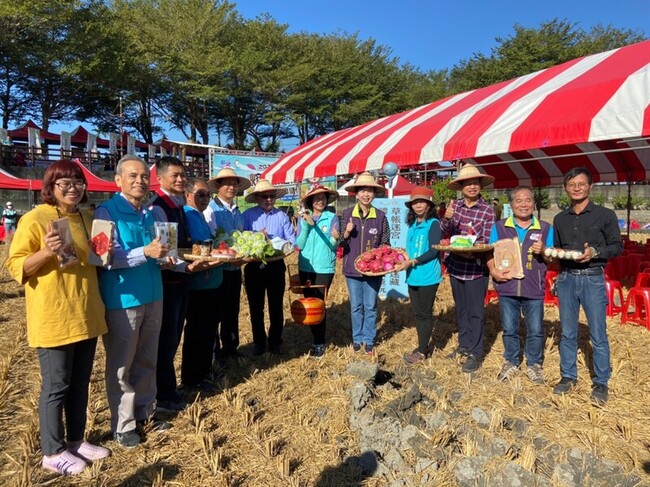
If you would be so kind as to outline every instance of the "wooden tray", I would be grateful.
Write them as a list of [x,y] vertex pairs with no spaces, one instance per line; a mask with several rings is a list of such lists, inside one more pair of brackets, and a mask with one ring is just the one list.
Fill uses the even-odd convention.
[[432,245],[432,249],[433,248],[440,251],[454,252],[461,253],[486,252],[492,250],[494,246],[489,244],[477,244],[471,247],[455,247],[448,245]]
[[[362,271],[357,268],[357,263],[361,257],[361,254],[355,259],[354,264],[355,270],[361,274],[361,275],[371,277],[375,277],[384,276],[390,273],[397,272],[394,270],[384,271],[375,273],[367,271]],[[392,249],[397,251],[403,254],[407,260],[409,257],[405,250],[405,249],[397,247],[392,247]]]
[[187,260],[197,261],[212,262],[216,261],[227,262],[241,261],[242,259],[239,255],[222,254],[205,256],[197,255],[189,253],[180,254],[182,259]]

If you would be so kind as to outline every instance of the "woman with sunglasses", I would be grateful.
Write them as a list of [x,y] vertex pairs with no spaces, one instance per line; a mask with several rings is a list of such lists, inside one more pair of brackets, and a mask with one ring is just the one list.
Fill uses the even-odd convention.
[[[96,268],[87,264],[89,251],[89,235],[92,219],[86,211],[79,209],[79,204],[87,201],[86,180],[80,166],[68,160],[60,160],[50,165],[45,172],[41,196],[43,203],[23,216],[14,236],[6,264],[12,277],[25,286],[28,343],[38,351],[42,382],[39,404],[40,437],[43,454],[42,467],[65,475],[80,474],[90,461],[100,460],[110,455],[109,450],[84,441],[89,384],[95,352],[97,337],[107,332],[104,305],[100,297]],[[52,221],[67,219],[74,250],[78,259],[62,269],[57,254],[67,241],[53,227]]]

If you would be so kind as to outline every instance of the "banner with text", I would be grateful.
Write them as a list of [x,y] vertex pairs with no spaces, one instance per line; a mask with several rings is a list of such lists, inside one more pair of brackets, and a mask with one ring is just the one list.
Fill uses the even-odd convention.
[[[391,199],[385,198],[376,198],[373,202],[373,206],[385,212],[389,224],[390,232],[390,240],[391,246],[405,249],[407,229],[405,222],[408,211],[405,204],[409,197],[395,197]],[[408,287],[406,283],[406,272],[400,272],[398,273],[390,273],[384,276],[381,287],[379,291],[379,296],[382,300],[390,297],[400,299],[408,298]]]

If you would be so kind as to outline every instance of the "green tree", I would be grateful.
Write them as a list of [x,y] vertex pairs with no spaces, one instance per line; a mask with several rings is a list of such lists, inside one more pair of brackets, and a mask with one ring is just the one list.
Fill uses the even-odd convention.
[[456,198],[457,192],[453,190],[448,189],[447,186],[452,180],[452,177],[445,178],[437,178],[432,182],[431,186],[433,190],[434,194],[434,202],[438,205],[442,203],[448,204],[451,200]]

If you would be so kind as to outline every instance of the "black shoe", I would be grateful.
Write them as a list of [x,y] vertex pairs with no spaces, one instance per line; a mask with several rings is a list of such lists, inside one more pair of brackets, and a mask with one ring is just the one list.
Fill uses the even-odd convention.
[[577,383],[577,379],[565,378],[567,377],[562,377],[559,383],[554,387],[553,392],[555,394],[566,394],[575,387]]
[[319,360],[323,358],[325,353],[325,346],[324,344],[320,344],[318,345],[314,345],[310,351],[310,357]]
[[142,440],[141,437],[135,429],[133,430],[121,433],[114,433],[114,439],[117,443],[126,448],[133,448],[140,444]]
[[354,343],[353,346],[353,351],[355,352],[359,352],[361,349],[361,344],[357,343]]
[[260,356],[264,354],[265,352],[265,345],[255,344],[253,346],[253,355],[256,356]]
[[592,389],[591,400],[597,405],[602,405],[606,403],[608,399],[608,386],[601,384],[594,384]]
[[472,373],[477,371],[480,367],[480,361],[475,355],[471,354],[467,354],[467,358],[462,367],[462,371],[466,373]]
[[189,384],[183,383],[182,386],[186,389],[193,392],[213,393],[217,390],[213,383],[206,379],[205,379],[200,382],[193,384]]
[[168,430],[172,428],[172,424],[168,422],[154,416],[147,420],[140,420],[136,422],[139,430],[143,432],[153,431],[155,432],[159,432]]

